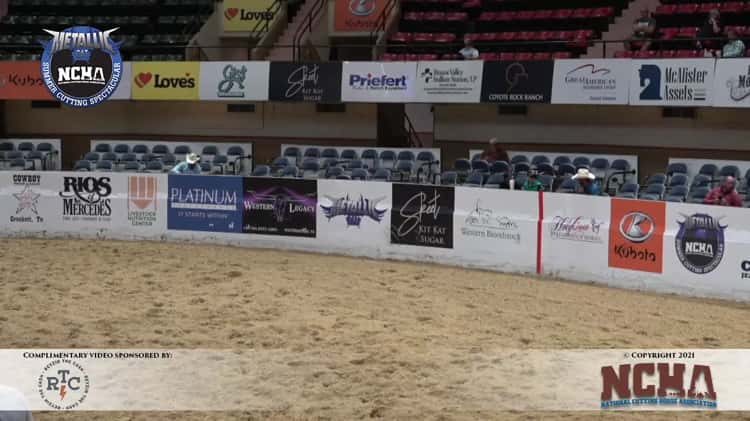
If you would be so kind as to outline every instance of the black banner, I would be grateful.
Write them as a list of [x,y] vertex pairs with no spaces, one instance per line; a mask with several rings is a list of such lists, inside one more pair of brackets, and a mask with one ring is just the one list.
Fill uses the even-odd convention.
[[310,237],[316,237],[316,231],[317,181],[313,180],[269,178],[245,178],[243,182],[244,199],[243,204],[243,232],[259,234]]
[[284,101],[330,103],[341,103],[341,88],[342,64],[329,62],[313,63],[274,62],[270,63],[269,101]]
[[484,62],[481,101],[484,102],[514,104],[541,103],[550,103],[554,66],[554,61],[519,61],[509,62]]
[[391,243],[444,248],[453,248],[453,218],[455,197],[453,188],[426,185],[404,184],[393,183],[392,188],[393,202],[391,212]]

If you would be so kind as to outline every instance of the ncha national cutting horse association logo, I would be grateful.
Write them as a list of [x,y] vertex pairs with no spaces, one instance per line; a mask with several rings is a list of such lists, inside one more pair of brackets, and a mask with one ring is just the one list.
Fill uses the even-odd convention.
[[87,26],[76,26],[59,31],[44,30],[54,38],[42,43],[44,50],[41,62],[42,80],[54,98],[69,106],[83,108],[100,104],[114,94],[121,80],[123,64],[119,49],[120,44],[112,40],[110,35],[119,28],[103,31]]

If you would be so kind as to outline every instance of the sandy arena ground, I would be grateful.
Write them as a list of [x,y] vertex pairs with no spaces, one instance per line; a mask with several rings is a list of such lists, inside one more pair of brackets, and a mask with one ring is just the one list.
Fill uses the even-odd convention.
[[[311,375],[305,383],[306,398],[283,411],[251,413],[37,413],[35,420],[135,420],[362,419],[662,419],[750,419],[750,415],[735,413],[582,413],[452,412],[441,405],[450,386],[443,383],[442,365],[425,363],[443,357],[435,354],[447,349],[470,353],[490,349],[513,348],[557,349],[568,348],[750,348],[749,306],[717,301],[689,299],[430,265],[222,247],[134,242],[4,239],[1,249],[0,348],[249,348],[295,352],[312,350],[339,356],[340,363],[329,367],[327,372]],[[416,376],[423,380],[417,388],[408,381]]]

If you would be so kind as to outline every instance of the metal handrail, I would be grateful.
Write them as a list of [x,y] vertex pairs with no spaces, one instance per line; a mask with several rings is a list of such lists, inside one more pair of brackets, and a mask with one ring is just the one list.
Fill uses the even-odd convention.
[[370,34],[371,43],[374,43],[379,33],[385,31],[388,17],[397,4],[398,4],[399,0],[388,0],[385,6],[377,18],[373,29]]
[[326,0],[315,0],[311,10],[305,17],[303,22],[297,29],[293,38],[292,51],[292,58],[296,61],[302,61],[302,49],[301,47],[302,39],[306,33],[312,33],[314,21],[318,16],[327,2]]
[[419,148],[423,147],[423,144],[408,115],[408,114],[404,113],[404,117],[408,127],[407,131],[407,135],[409,138],[410,146]]

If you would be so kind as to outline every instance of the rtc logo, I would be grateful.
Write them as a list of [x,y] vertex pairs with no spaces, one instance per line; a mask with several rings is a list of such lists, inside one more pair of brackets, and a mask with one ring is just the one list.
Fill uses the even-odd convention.
[[149,85],[153,78],[153,88],[161,89],[170,88],[195,88],[196,84],[196,78],[189,73],[185,73],[185,77],[164,77],[157,74],[153,74],[149,72],[142,72],[137,74],[134,80],[135,84],[140,88],[143,88]]
[[63,359],[53,361],[45,366],[37,382],[38,393],[43,401],[52,408],[59,410],[70,410],[79,407],[84,401],[88,394],[90,386],[89,376],[85,372],[82,366],[77,362]]
[[656,273],[662,273],[663,257],[663,245],[662,240],[665,227],[665,207],[663,202],[646,202],[612,198],[610,232],[609,267]]

